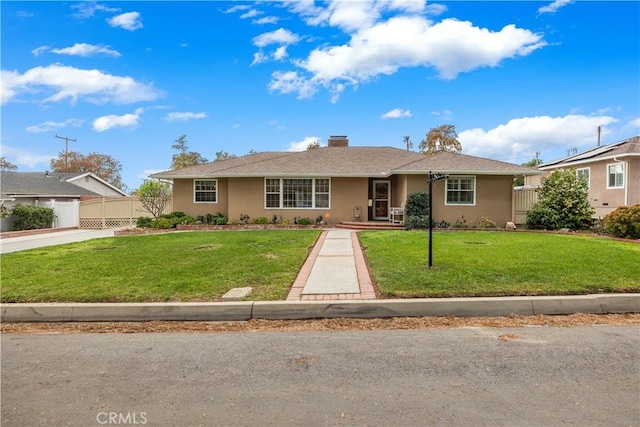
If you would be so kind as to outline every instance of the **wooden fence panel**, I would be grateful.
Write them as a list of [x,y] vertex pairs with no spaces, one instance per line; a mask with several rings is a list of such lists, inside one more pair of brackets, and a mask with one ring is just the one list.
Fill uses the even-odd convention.
[[[79,227],[84,228],[97,229],[134,227],[138,217],[153,217],[150,213],[143,208],[141,203],[137,197],[115,197],[111,198],[97,198],[80,202],[79,223]],[[172,203],[170,202],[162,213],[172,213]]]
[[514,222],[518,225],[526,224],[526,213],[538,202],[538,196],[536,188],[518,188],[514,189]]

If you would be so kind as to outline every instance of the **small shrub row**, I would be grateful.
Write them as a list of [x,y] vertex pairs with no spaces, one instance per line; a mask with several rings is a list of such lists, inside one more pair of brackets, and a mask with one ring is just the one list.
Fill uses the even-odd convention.
[[169,214],[165,214],[155,219],[147,217],[139,217],[136,223],[137,227],[142,228],[171,229],[175,228],[177,224],[193,224],[197,221],[192,217],[187,215],[183,212],[174,212]]
[[196,217],[196,224],[219,225],[225,225],[229,222],[227,216],[217,211],[215,214],[200,215]]
[[14,216],[19,217],[12,227],[17,231],[50,228],[52,227],[55,216],[53,209],[45,207],[30,205],[17,204],[11,211]]

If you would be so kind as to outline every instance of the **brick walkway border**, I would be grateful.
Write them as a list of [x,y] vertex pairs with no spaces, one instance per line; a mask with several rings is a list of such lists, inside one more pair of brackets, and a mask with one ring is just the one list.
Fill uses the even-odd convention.
[[328,233],[328,231],[324,231],[320,236],[317,241],[300,271],[287,297],[287,301],[312,300],[367,300],[376,299],[376,294],[368,270],[364,256],[356,232],[352,230],[350,234],[354,256],[357,275],[360,289],[360,293],[319,294],[307,295],[302,295],[302,292]]

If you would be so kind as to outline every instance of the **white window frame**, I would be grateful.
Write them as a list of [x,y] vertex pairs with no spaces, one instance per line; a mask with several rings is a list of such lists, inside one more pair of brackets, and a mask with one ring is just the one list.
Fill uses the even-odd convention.
[[[196,204],[204,203],[211,204],[218,204],[218,179],[203,179],[193,179],[193,203]],[[212,190],[197,190],[196,182],[200,181],[214,182],[215,190],[211,191]],[[196,195],[198,192],[215,193],[215,201],[198,201]]]
[[579,180],[580,176],[580,172],[585,171],[586,171],[587,179],[587,188],[590,188],[590,167],[583,167],[585,168],[580,168],[576,169],[576,176]]
[[[621,189],[625,187],[625,164],[622,162],[619,162],[615,163],[607,164],[606,171],[606,188],[609,189]],[[622,177],[622,181],[621,185],[617,185],[611,186],[610,183],[610,177],[611,175],[610,168],[614,166],[620,166],[622,169],[621,173]]]
[[[302,210],[324,209],[328,211],[331,207],[331,178],[294,178],[296,177],[278,178],[270,177],[264,179],[263,196],[264,194],[264,209]],[[311,199],[311,206],[307,207],[283,207],[284,195],[284,180],[294,180],[298,179],[303,180],[311,180],[311,186],[312,190]],[[279,189],[278,193],[272,192],[267,193],[267,180],[279,180]],[[267,194],[279,194],[279,202],[277,207],[267,206]],[[328,206],[316,206],[316,194],[328,194]],[[317,180],[328,180],[328,192],[317,192]]]
[[[476,206],[477,186],[477,181],[476,176],[468,175],[460,176],[451,176],[445,180],[444,203],[448,206]],[[472,188],[473,194],[473,199],[472,203],[462,202],[449,202],[447,197],[449,192],[448,184],[450,180],[458,180],[460,179],[472,179],[473,189]],[[454,191],[461,191],[459,190],[451,190]]]

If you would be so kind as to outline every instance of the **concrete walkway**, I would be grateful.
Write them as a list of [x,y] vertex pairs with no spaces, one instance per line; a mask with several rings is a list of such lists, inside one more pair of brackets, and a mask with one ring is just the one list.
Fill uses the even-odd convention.
[[42,247],[57,245],[106,237],[114,237],[115,229],[94,230],[84,229],[72,229],[63,231],[29,235],[16,237],[5,237],[0,240],[0,253],[4,254],[19,251]]
[[376,298],[375,292],[358,239],[355,231],[345,230],[329,230],[322,233],[299,273],[288,296],[286,301],[312,300],[367,300]]

